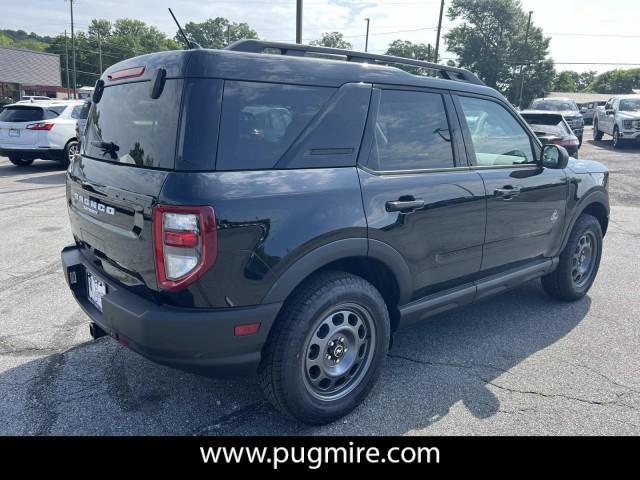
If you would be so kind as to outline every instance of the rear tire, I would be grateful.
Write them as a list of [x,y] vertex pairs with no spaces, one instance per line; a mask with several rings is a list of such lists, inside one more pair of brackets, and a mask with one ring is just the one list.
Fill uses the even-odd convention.
[[65,147],[63,156],[61,157],[60,162],[65,168],[69,166],[74,156],[79,153],[79,142],[75,140],[72,140],[67,143]]
[[17,166],[21,167],[25,167],[29,166],[33,163],[34,159],[30,158],[23,158],[10,156],[9,159],[11,163]]
[[542,285],[547,294],[556,299],[567,301],[574,301],[583,297],[592,286],[598,271],[602,250],[602,232],[600,224],[596,218],[588,214],[582,214],[576,222],[565,247],[560,256],[559,263],[555,271],[542,278]]
[[361,277],[338,271],[326,271],[313,276],[297,289],[287,301],[269,337],[258,372],[260,385],[269,401],[285,415],[309,424],[326,424],[347,414],[364,400],[379,376],[388,349],[390,337],[390,320],[386,304],[377,289]]
[[599,131],[598,128],[598,124],[597,120],[594,119],[593,124],[593,139],[594,141],[598,141],[602,140],[603,134],[603,132]]

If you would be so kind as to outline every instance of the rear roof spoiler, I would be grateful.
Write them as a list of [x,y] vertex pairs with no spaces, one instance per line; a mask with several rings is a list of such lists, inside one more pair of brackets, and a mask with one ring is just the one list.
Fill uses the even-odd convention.
[[449,80],[465,82],[478,85],[485,85],[477,76],[465,69],[417,60],[394,56],[374,54],[334,48],[277,42],[262,41],[249,39],[237,41],[226,47],[227,50],[255,53],[277,53],[287,56],[307,56],[307,53],[336,56],[351,62],[380,64],[395,67],[401,65],[417,67],[432,71],[441,78]]

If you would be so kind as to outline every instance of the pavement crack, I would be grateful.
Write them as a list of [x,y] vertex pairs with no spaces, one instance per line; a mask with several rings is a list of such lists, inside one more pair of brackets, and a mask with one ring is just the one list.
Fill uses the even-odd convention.
[[388,353],[387,357],[408,361],[414,363],[430,366],[447,367],[465,369],[476,369],[481,368],[490,369],[504,373],[511,373],[510,371],[490,364],[469,363],[443,362],[439,361],[421,360],[401,355]]

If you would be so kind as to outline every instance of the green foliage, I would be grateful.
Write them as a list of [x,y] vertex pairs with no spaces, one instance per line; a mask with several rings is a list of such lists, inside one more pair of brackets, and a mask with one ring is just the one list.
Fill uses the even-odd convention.
[[352,44],[344,39],[343,34],[337,31],[327,32],[322,34],[322,38],[319,40],[310,41],[310,45],[317,46],[321,46],[333,48],[348,49],[346,50],[352,49]]
[[[435,49],[431,45],[427,45],[423,43],[414,43],[404,40],[398,39],[389,44],[386,55],[390,55],[405,58],[423,61],[434,62]],[[419,67],[414,67],[403,65],[398,65],[398,67],[413,74],[429,74]]]
[[457,55],[459,66],[469,69],[478,75],[488,86],[498,89],[513,103],[517,102],[519,94],[521,78],[519,64],[526,63],[524,67],[525,85],[522,104],[526,105],[534,98],[550,88],[554,75],[553,61],[547,58],[550,38],[544,36],[542,29],[531,24],[527,45],[525,47],[525,35],[527,24],[527,17],[518,0],[453,0],[448,9],[447,15],[450,20],[458,21],[458,25],[450,30],[444,37],[449,51]]
[[5,46],[9,47],[27,49],[39,51],[44,51],[51,40],[51,37],[43,37],[39,36],[34,33],[30,33],[20,30],[15,31],[13,30],[0,30],[0,46]]
[[621,70],[617,69],[597,75],[587,88],[586,91],[599,93],[620,94],[625,94],[632,93],[632,89],[640,89],[640,67],[635,69]]
[[[209,18],[205,21],[200,23],[190,22],[184,26],[184,30],[188,38],[196,42],[204,48],[209,48],[220,49],[235,41],[243,39],[258,39],[256,31],[251,28],[247,23],[241,22],[242,23],[231,22],[227,19],[222,17],[218,17],[214,19]],[[184,43],[183,37],[177,32],[174,39],[182,44]]]
[[561,92],[580,92],[585,90],[593,81],[596,75],[596,71],[589,71],[580,73],[573,71],[563,71],[558,73],[554,79],[551,87],[552,91]]

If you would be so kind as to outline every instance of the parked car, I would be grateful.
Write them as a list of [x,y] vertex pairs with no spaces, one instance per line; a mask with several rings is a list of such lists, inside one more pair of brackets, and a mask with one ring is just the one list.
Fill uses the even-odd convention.
[[563,146],[567,151],[571,157],[578,158],[579,141],[565,120],[562,114],[554,112],[534,110],[525,110],[519,113],[530,126],[543,145],[550,144],[555,144]]
[[583,136],[584,124],[584,120],[583,116],[580,112],[575,101],[567,98],[559,98],[553,97],[551,98],[542,98],[534,99],[530,106],[530,110],[539,110],[560,112],[564,117],[579,141],[581,147]]
[[[571,160],[563,146],[543,145],[505,98],[466,70],[402,58],[329,48],[245,40],[224,49],[160,52],[126,60],[108,68],[96,85],[81,156],[67,171],[67,203],[74,243],[61,251],[64,275],[77,302],[89,317],[93,338],[108,334],[127,347],[161,363],[225,375],[257,373],[265,395],[281,412],[316,425],[336,420],[362,402],[380,374],[395,330],[539,277],[550,296],[567,301],[583,298],[596,277],[609,215],[607,168],[596,162]],[[386,64],[429,68],[440,78],[416,75]],[[256,127],[255,116],[269,112],[281,126]],[[318,58],[306,54],[338,54],[347,62]]]
[[610,99],[602,109],[597,110],[593,128],[593,138],[597,141],[601,140],[604,134],[611,135],[613,139],[613,148],[620,148],[626,141],[640,140],[640,95],[625,95],[615,96]]
[[84,134],[90,109],[92,104],[91,99],[86,99],[82,105],[76,124],[76,137],[80,145],[80,149],[84,139]]
[[0,114],[0,156],[6,156],[16,166],[28,166],[37,158],[57,161],[66,166],[74,155],[78,153],[78,144],[76,136],[75,127],[83,102],[73,101],[46,102],[35,102],[31,104],[18,103],[6,106]]
[[607,101],[591,101],[593,102],[588,102],[583,105],[580,110],[583,116],[585,124],[592,124],[595,117],[597,108],[605,105]]

